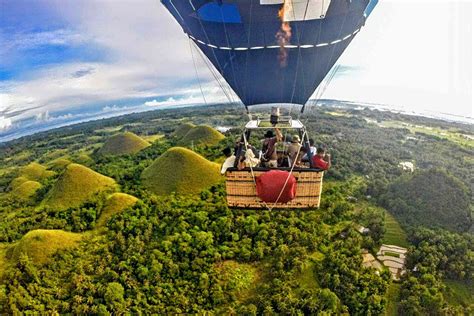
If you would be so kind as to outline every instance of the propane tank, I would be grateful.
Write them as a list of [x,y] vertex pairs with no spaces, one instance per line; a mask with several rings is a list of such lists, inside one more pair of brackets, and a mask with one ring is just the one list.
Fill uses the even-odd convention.
[[280,108],[278,107],[272,107],[271,110],[270,122],[272,125],[276,125],[279,121],[280,113]]

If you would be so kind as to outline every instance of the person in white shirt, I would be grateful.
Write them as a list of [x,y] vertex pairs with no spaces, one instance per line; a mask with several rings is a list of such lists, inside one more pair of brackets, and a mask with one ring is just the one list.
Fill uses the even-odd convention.
[[226,172],[228,168],[230,168],[234,167],[236,157],[233,153],[232,155],[232,151],[230,147],[226,147],[223,151],[224,155],[227,157],[223,164],[221,168],[221,173],[223,176]]
[[[317,149],[314,145],[314,141],[313,139],[309,139],[310,147],[311,157],[314,157],[317,153]],[[305,162],[309,162],[309,159],[308,154],[304,154],[303,158],[302,156],[302,161]]]

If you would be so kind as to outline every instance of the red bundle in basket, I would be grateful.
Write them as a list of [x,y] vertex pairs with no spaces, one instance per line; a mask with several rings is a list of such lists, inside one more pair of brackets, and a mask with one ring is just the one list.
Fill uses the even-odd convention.
[[257,196],[263,201],[269,203],[286,203],[294,199],[296,195],[296,179],[293,175],[286,171],[278,170],[271,170],[256,178],[256,182],[257,184],[256,188],[257,192]]

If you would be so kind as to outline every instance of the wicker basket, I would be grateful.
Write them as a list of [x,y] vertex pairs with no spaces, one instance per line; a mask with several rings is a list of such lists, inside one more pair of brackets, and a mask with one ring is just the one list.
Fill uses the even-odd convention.
[[[274,203],[265,203],[258,198],[254,181],[251,170],[247,169],[241,170],[231,169],[226,172],[226,182],[227,202],[229,207],[242,208],[262,208],[273,207]],[[315,208],[319,207],[323,176],[324,172],[318,170],[304,169],[302,170],[293,170],[293,174],[297,180],[296,195],[295,199],[287,203],[277,203],[274,208],[280,209]],[[254,170],[255,178],[268,170]]]

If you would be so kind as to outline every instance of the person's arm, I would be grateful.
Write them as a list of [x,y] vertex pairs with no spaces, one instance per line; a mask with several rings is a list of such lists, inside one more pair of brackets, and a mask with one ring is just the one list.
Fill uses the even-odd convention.
[[277,142],[281,142],[283,140],[283,136],[279,129],[277,128],[275,128],[276,136],[276,138]]
[[331,166],[331,156],[330,154],[326,154],[326,160],[328,164],[327,163],[327,168],[328,170]]

